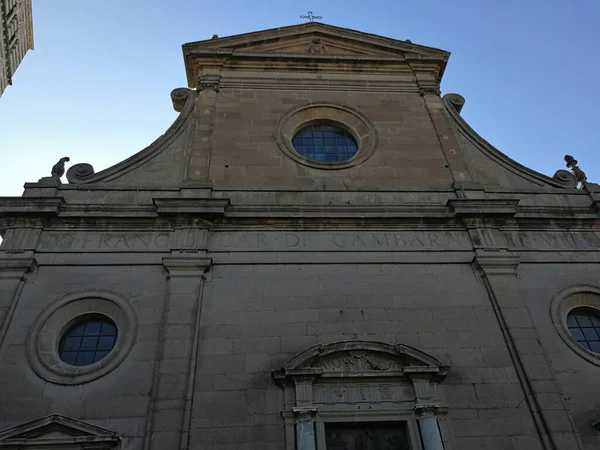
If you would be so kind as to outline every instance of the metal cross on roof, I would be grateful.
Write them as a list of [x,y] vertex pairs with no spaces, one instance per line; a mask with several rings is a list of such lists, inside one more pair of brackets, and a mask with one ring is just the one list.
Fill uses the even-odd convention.
[[312,11],[308,11],[308,15],[301,15],[300,18],[309,20],[309,22],[313,22],[316,18],[316,20],[321,20],[322,18],[322,16],[315,16]]

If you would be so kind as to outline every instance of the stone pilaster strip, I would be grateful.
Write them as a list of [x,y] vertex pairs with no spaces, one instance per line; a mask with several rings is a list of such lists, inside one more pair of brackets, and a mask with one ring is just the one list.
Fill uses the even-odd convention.
[[155,377],[145,445],[145,449],[188,449],[189,439],[198,345],[200,320],[202,311],[202,297],[205,274],[211,263],[211,258],[198,257],[194,254],[184,256],[171,256],[162,258],[168,283],[162,325],[160,333],[158,354],[155,369]]

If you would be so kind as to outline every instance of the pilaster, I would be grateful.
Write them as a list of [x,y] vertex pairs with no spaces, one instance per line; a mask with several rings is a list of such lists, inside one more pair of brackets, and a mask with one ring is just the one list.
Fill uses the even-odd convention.
[[525,400],[536,428],[540,442],[540,448],[547,450],[553,450],[557,448],[549,427],[542,407],[536,394],[534,383],[535,379],[549,384],[556,383],[551,374],[551,369],[543,354],[536,355],[531,353],[521,354],[520,348],[521,341],[518,332],[522,337],[526,331],[529,336],[536,336],[536,331],[530,319],[526,303],[519,296],[518,273],[519,255],[502,248],[490,249],[478,248],[473,263],[476,270],[480,273],[494,312],[498,321],[508,352],[513,363],[520,384],[523,390]]
[[160,335],[158,356],[156,360],[151,413],[150,411],[145,449],[188,449],[194,380],[196,364],[200,320],[202,308],[202,294],[205,274],[211,264],[211,259],[204,257],[204,252],[196,250],[188,253],[183,251],[173,252],[172,256],[164,257],[163,262],[168,285]]
[[317,408],[313,407],[294,407],[293,411],[295,422],[296,444],[296,450],[316,450],[315,419]]
[[215,124],[215,118],[217,95],[220,88],[220,75],[203,75],[198,77],[197,84],[198,95],[194,113],[194,132],[187,170],[185,178],[189,180],[209,180],[210,161],[212,149],[213,132]]
[[11,322],[23,288],[28,276],[35,273],[38,265],[32,252],[28,251],[15,254],[3,254],[0,251],[0,350]]

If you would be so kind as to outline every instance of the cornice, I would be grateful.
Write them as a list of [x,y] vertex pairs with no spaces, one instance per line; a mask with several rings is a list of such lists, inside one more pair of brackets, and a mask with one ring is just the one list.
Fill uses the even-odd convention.
[[518,199],[450,199],[447,203],[448,207],[453,214],[460,217],[473,216],[477,217],[484,216],[488,217],[493,216],[514,216],[517,210],[517,206],[520,200]]
[[179,215],[184,214],[207,215],[216,215],[221,216],[225,214],[226,209],[230,203],[228,199],[194,198],[155,198],[153,200],[156,210],[159,215]]
[[63,197],[0,197],[0,215],[6,216],[11,215],[25,216],[36,215],[58,215],[61,210],[65,207],[65,201]]

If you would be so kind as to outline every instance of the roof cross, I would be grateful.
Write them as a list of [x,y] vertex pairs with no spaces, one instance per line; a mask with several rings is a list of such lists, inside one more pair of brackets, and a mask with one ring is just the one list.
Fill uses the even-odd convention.
[[322,18],[322,16],[315,16],[312,11],[308,11],[308,15],[301,15],[300,18],[309,20],[309,22],[313,22],[316,18],[316,20],[321,20]]

